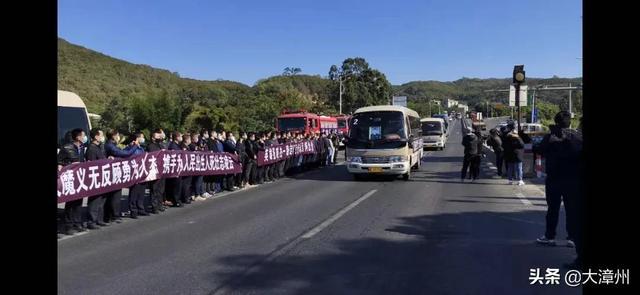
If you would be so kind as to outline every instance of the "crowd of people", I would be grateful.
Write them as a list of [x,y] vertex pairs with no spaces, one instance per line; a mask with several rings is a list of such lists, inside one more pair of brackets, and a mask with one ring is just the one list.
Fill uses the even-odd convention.
[[[242,165],[242,171],[238,174],[189,176],[161,179],[135,184],[129,188],[128,200],[129,208],[129,217],[134,219],[152,214],[159,214],[169,207],[183,207],[191,202],[205,200],[225,191],[232,191],[249,186],[273,182],[281,178],[319,167],[335,165],[337,161],[340,140],[338,134],[331,132],[300,133],[296,132],[241,132],[238,140],[231,131],[203,129],[199,132],[171,132],[168,139],[162,128],[154,130],[148,143],[143,132],[134,132],[124,142],[123,137],[116,129],[105,132],[99,128],[93,128],[87,136],[85,131],[79,128],[70,132],[71,141],[63,146],[58,153],[58,170],[67,165],[78,162],[131,157],[140,153],[167,150],[174,150],[212,152],[224,152],[236,155]],[[88,198],[88,215],[84,217],[82,211],[82,199],[65,202],[63,234],[69,235],[88,230],[94,230],[115,223],[121,223],[124,213],[121,209],[121,189]],[[315,153],[290,157],[275,163],[258,166],[258,153],[269,146],[300,142],[311,141],[315,149]],[[147,188],[150,190],[150,201],[145,202]],[[144,205],[150,203],[149,207]]]
[[[561,204],[564,203],[566,215],[567,246],[576,248],[577,258],[569,267],[580,267],[582,256],[582,235],[581,231],[582,217],[582,173],[583,169],[581,124],[577,129],[571,128],[571,113],[562,110],[554,116],[554,125],[549,126],[550,132],[544,136],[539,145],[533,147],[533,152],[545,158],[545,196],[547,205],[546,226],[544,235],[536,239],[536,243],[556,246],[557,228]],[[474,130],[463,125],[464,136],[462,143],[465,148],[461,177],[463,182],[469,169],[472,181],[478,178],[481,158],[484,157],[483,144],[484,140],[494,152],[498,176],[503,176],[503,165],[506,166],[507,177],[512,185],[516,180],[518,185],[524,185],[523,174],[524,140],[512,122],[501,130],[491,128],[489,137],[484,138],[479,129]]]

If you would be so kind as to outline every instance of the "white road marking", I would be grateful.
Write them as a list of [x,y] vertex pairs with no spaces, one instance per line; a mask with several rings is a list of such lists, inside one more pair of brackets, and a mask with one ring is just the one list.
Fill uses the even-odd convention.
[[523,204],[529,206],[533,205],[531,201],[530,201],[521,193],[516,193],[516,196],[520,199]]
[[230,283],[240,281],[247,276],[258,271],[262,265],[270,262],[287,253],[302,242],[316,234],[328,226],[347,212],[372,195],[378,190],[373,189],[358,199],[336,213],[326,220],[303,235],[289,242],[284,246],[272,252],[263,260],[249,267],[242,275],[224,283],[216,289],[209,294],[225,294],[232,293]]
[[375,189],[370,191],[355,201],[350,204],[339,211],[317,226],[310,230],[308,232],[301,236],[301,238],[306,239],[310,238],[324,229],[330,225],[337,220],[346,213],[378,191]]

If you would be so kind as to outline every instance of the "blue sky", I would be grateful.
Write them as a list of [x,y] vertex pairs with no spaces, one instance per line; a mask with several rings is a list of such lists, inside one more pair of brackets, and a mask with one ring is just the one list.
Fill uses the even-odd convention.
[[331,65],[339,65],[347,57],[363,57],[375,68],[386,74],[390,82],[395,85],[417,80],[451,81],[464,77],[510,77],[514,64],[524,64],[529,77],[578,77],[582,74],[582,8],[580,0],[515,0],[411,1],[301,0],[227,1],[157,0],[153,1],[117,0],[58,0],[58,35],[68,41],[132,63],[142,64],[177,72],[183,77],[205,80],[226,79],[252,85],[259,79],[280,74],[286,66],[300,67],[303,74],[326,76]]

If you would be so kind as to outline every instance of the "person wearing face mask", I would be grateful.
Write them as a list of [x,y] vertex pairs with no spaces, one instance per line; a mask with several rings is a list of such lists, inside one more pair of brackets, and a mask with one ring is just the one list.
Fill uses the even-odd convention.
[[[104,206],[106,198],[106,194],[102,194],[94,196],[88,198],[88,217],[87,228],[92,230],[101,228],[99,226],[106,226],[110,225],[104,222]],[[103,131],[98,128],[93,128],[90,132],[91,143],[89,145],[85,154],[86,161],[94,161],[106,159],[105,153],[102,146],[105,141],[105,137]]]
[[[171,178],[166,178],[166,184],[167,188],[165,191],[167,194],[167,199],[171,200],[173,207],[183,207],[183,203],[181,201],[181,191],[182,193],[181,185],[182,183],[180,177],[175,177]],[[168,150],[182,150],[180,145],[182,140],[182,134],[176,131],[171,133],[171,141],[168,146]]]
[[[221,138],[221,134],[216,133],[218,132],[213,131],[212,138],[210,145],[210,150],[215,153],[219,153],[224,152],[224,148],[220,139]],[[223,177],[219,175],[214,175],[213,178],[213,185],[214,185],[213,189],[214,193],[220,193],[222,190],[222,183]]]
[[[210,195],[214,195],[217,191],[216,190],[217,175],[207,175],[204,179],[205,185],[205,189]],[[206,141],[208,150],[211,152],[216,152],[218,151],[218,147],[216,143],[218,135],[216,131],[212,129],[209,133],[209,137]]]
[[245,149],[248,156],[247,173],[247,180],[250,185],[256,185],[256,178],[257,154],[258,150],[257,149],[257,145],[255,142],[256,137],[254,132],[250,132],[248,140],[245,141]]
[[[151,187],[151,198],[152,214],[158,214],[161,212],[165,211],[164,201],[165,181],[164,177],[150,182],[149,186]],[[147,151],[152,152],[161,151],[166,149],[163,142],[163,133],[162,129],[155,129],[152,134],[152,140],[147,146]]]
[[[192,187],[193,176],[182,176],[181,179],[181,186],[182,190],[181,197],[181,201],[186,204],[190,204],[194,199],[195,201],[195,196],[193,195],[194,191]],[[191,136],[188,132],[183,135],[180,145],[183,151],[189,151],[191,143]]]
[[[223,143],[223,147],[225,152],[228,153],[238,156],[238,154],[236,148],[236,142],[232,132],[228,132],[225,139]],[[235,182],[236,176],[235,174],[227,174],[229,175],[225,175],[225,188],[229,191],[234,191],[239,188],[236,184]]]
[[[122,194],[120,189],[106,194],[107,195],[104,208],[105,209],[104,214],[105,222],[114,222],[119,223],[122,221],[121,214],[121,200]],[[112,129],[107,132],[107,141],[105,144],[105,154],[107,157],[118,158],[127,158],[134,154],[135,150],[132,149],[124,150],[118,147],[118,143],[120,143],[121,139],[120,133],[116,130]]]
[[[72,142],[65,144],[58,153],[58,171],[60,171],[63,167],[71,164],[85,161],[85,149],[84,144],[89,140],[83,129],[78,128],[71,131],[71,138]],[[83,199],[79,199],[71,201],[65,203],[64,214],[65,229],[64,234],[71,235],[86,230],[82,224],[82,217],[81,212]]]
[[[144,199],[147,182],[137,183],[129,188],[129,198],[130,218],[136,219],[140,216],[147,216],[149,215],[146,211],[144,204]],[[125,148],[125,151],[129,151],[133,150],[133,155],[143,154],[146,151],[141,147],[145,142],[144,134],[141,132],[135,132],[132,136],[131,144]]]
[[236,143],[236,151],[238,155],[242,170],[237,176],[236,183],[240,188],[244,188],[247,182],[246,174],[247,168],[247,162],[248,158],[246,150],[245,142],[247,138],[246,132],[240,132],[240,139]]

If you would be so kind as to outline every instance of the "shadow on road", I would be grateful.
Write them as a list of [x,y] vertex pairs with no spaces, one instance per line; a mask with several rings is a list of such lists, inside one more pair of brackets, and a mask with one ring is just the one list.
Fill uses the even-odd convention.
[[[581,289],[572,289],[564,285],[529,285],[530,268],[562,268],[562,264],[574,259],[574,250],[566,247],[548,247],[536,245],[533,241],[544,229],[544,213],[536,210],[515,212],[473,212],[403,217],[398,219],[375,237],[366,237],[355,239],[324,240],[322,234],[299,244],[292,251],[266,263],[265,256],[249,254],[225,257],[212,263],[226,265],[225,269],[237,270],[212,273],[216,281],[223,280],[233,294],[414,294],[579,294]],[[246,269],[252,264],[257,267],[251,272],[246,274]]]

